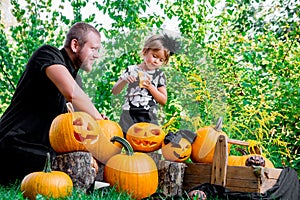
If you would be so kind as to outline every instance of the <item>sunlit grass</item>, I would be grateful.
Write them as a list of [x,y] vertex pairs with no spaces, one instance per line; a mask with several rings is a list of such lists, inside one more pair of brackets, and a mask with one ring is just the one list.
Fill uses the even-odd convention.
[[[111,187],[105,187],[107,188],[98,189],[88,193],[86,193],[82,191],[74,189],[72,195],[64,199],[71,200],[76,200],[80,199],[89,200],[97,200],[101,199],[106,200],[113,200],[111,199],[118,200],[128,200],[132,199],[128,194],[124,193],[116,192],[115,188]],[[25,200],[20,189],[20,183],[18,180],[16,183],[6,186],[4,186],[0,185],[0,199],[3,200]],[[42,200],[47,199],[41,195],[37,195],[37,200]]]

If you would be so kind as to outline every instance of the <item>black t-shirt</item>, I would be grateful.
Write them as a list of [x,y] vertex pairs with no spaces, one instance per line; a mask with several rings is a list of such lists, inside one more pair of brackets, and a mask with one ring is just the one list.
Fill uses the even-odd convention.
[[45,70],[48,67],[54,64],[60,64],[65,66],[75,79],[77,72],[72,66],[72,62],[64,49],[60,50],[54,47],[48,45],[44,45],[34,52],[32,56],[27,63],[26,68],[19,81],[10,105],[0,119],[0,151],[9,147],[10,149],[14,146],[19,149],[24,148],[26,152],[37,154],[45,154],[41,151],[49,151],[54,154],[49,141],[49,129],[53,119],[58,115],[67,111],[66,108],[66,100],[64,97],[46,75]]

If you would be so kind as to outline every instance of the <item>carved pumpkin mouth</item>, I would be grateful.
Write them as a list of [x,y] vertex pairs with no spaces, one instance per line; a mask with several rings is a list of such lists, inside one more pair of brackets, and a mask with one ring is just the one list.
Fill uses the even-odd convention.
[[188,157],[186,155],[183,155],[183,156],[174,151],[173,153],[175,157],[179,159],[184,159]]
[[74,131],[74,136],[76,140],[82,143],[87,144],[92,144],[96,142],[98,138],[98,135],[94,134],[89,134],[91,133],[95,130],[94,129],[93,125],[89,122],[84,122],[86,121],[82,118],[75,118],[73,121],[73,126],[75,130]]
[[157,145],[157,142],[151,141],[147,141],[139,139],[135,139],[133,138],[132,140],[133,144],[137,146],[152,147]]
[[86,135],[86,136],[85,138],[82,134],[75,132],[74,131],[74,136],[76,140],[82,143],[88,143],[92,144],[96,142],[98,138],[98,135]]

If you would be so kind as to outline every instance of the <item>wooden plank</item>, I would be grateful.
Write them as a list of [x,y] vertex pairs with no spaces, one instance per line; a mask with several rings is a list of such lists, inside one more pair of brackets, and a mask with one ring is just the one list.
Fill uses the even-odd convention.
[[210,182],[211,184],[220,185],[224,187],[225,187],[226,183],[227,170],[228,156],[228,150],[227,145],[228,147],[227,139],[228,138],[223,135],[220,135],[217,141],[215,148],[213,161],[212,166],[211,180]]
[[227,178],[240,179],[253,180],[257,180],[257,178],[254,174],[253,172],[253,168],[252,167],[242,166],[228,166],[227,171]]
[[250,188],[254,188],[252,189],[256,188],[257,189],[259,187],[260,183],[257,178],[257,180],[238,179],[227,179],[227,183],[226,187],[235,187]]
[[191,174],[195,175],[208,174],[210,177],[211,173],[211,164],[199,163],[186,163],[187,167],[185,171],[185,174]]
[[[262,174],[260,177],[254,174],[254,170],[252,167],[242,166],[227,166],[226,188],[234,192],[254,192],[263,193],[275,185],[281,173],[282,169],[270,168],[262,168],[263,170]],[[209,183],[211,179],[212,164],[202,163],[186,163],[187,167],[183,178],[183,189],[186,190],[204,183]]]
[[239,140],[231,139],[229,137],[228,142],[228,143],[233,144],[244,146],[249,146],[249,142]]

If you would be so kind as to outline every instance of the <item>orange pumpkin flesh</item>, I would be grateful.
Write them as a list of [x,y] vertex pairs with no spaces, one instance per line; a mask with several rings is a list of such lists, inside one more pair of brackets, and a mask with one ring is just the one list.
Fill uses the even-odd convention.
[[88,114],[84,112],[74,112],[68,113],[58,115],[52,122],[49,132],[49,137],[50,143],[53,149],[58,153],[64,153],[78,151],[87,151],[85,145],[91,143],[95,143],[98,139],[98,134],[100,133],[100,129],[98,123]]
[[135,151],[148,152],[152,152],[157,150],[161,148],[163,139],[164,139],[165,135],[164,131],[157,125],[149,123],[144,122],[140,122],[140,123],[133,124],[128,130],[126,136],[126,138],[131,145],[132,147]]
[[109,120],[96,120],[99,125],[100,130],[101,130],[98,136],[98,140],[94,143],[88,143],[86,146],[87,148],[98,161],[104,164],[108,161],[108,159],[117,154],[121,152],[122,145],[119,143],[111,143],[110,139],[115,136],[123,137],[123,133],[121,128],[119,124],[116,122]]
[[[224,134],[226,138],[227,136],[221,129],[222,125],[222,121],[220,119],[215,127],[211,126],[208,126],[198,129],[196,133],[197,133],[197,137],[196,138],[192,144],[192,152],[190,157],[193,162],[200,163],[212,163],[213,159],[215,146],[219,136]],[[228,145],[228,154],[230,151],[230,145]]]
[[130,144],[123,137],[112,137],[112,141],[117,141],[121,143],[124,147],[126,151],[126,154],[119,154],[115,155],[109,159],[105,166],[104,171],[104,180],[114,186],[116,186],[117,191],[125,191],[129,194],[131,194],[133,198],[142,199],[147,197],[156,192],[158,185],[158,173],[157,168],[155,163],[151,157],[144,153],[138,152],[134,152]]
[[27,198],[26,197],[30,199],[36,199],[36,195],[39,194],[45,197],[50,198],[64,198],[71,195],[72,193],[73,188],[73,184],[71,179],[66,173],[59,171],[51,171],[50,156],[49,152],[48,154],[47,152],[47,160],[45,166],[44,171],[38,172],[33,172],[24,177],[23,181],[22,179],[20,190],[22,191],[24,197]]

